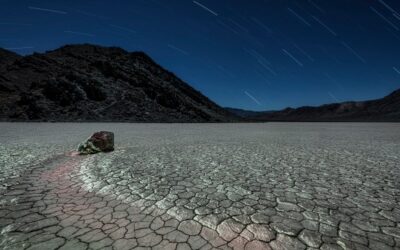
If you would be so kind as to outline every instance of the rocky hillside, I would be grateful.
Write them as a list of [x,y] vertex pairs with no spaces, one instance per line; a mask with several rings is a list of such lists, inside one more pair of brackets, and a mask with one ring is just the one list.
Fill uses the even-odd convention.
[[[3,67],[4,68],[9,64],[22,57],[13,52],[0,48],[0,71]],[[1,78],[1,74],[0,76]]]
[[171,73],[159,66],[149,57],[145,53],[137,52],[130,53],[119,48],[108,48],[86,44],[67,46],[49,52],[22,57],[5,50],[0,50],[0,120],[5,121],[127,121],[150,122],[204,122],[235,121],[237,118],[217,105]]
[[238,111],[230,109],[231,112],[239,116],[244,117],[248,120],[257,121],[354,121],[379,122],[383,121],[392,122],[400,122],[400,88],[385,97],[380,99],[360,102],[348,102],[329,104],[316,107],[311,107],[289,108],[279,111],[274,111],[258,112],[254,113],[241,110]]

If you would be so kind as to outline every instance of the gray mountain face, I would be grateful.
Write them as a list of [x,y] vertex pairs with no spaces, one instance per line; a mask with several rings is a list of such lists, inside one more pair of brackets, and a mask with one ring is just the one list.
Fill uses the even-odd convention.
[[65,46],[54,51],[22,57],[5,50],[0,50],[0,120],[5,121],[100,121],[173,122],[223,122],[236,121],[236,117],[216,104],[181,80],[172,73],[162,68],[143,52],[136,52],[130,53],[118,48],[108,48],[85,44]]

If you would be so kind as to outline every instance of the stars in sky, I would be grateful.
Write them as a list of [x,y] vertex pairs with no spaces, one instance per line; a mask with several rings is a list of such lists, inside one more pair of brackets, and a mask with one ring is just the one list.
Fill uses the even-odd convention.
[[214,11],[202,4],[197,1],[193,1],[194,4],[200,7],[210,13],[215,16],[218,16],[218,14]]
[[91,37],[92,37],[96,36],[93,34],[82,32],[75,31],[65,30],[67,31],[63,31],[66,33],[76,35]]
[[330,33],[334,36],[337,36],[337,33],[331,29],[331,28],[318,18],[316,16],[312,16],[313,19],[317,22]]
[[302,63],[295,57],[289,52],[285,49],[282,49],[282,50],[284,53],[285,54],[290,57],[293,61],[301,67],[303,67],[303,63]]
[[288,8],[289,12],[293,14],[297,19],[303,23],[308,26],[310,26],[312,25],[308,22],[302,17],[300,15],[290,8]]
[[[332,1],[312,0],[296,1],[284,0],[280,1],[208,0],[123,0],[117,5],[107,0],[70,2],[58,1],[41,4],[24,0],[20,1],[6,1],[0,12],[0,46],[22,54],[50,50],[69,43],[93,43],[109,46],[119,46],[130,51],[138,50],[145,51],[163,66],[172,71],[220,105],[259,110],[280,109],[288,106],[317,105],[337,100],[336,96],[340,96],[340,100],[364,100],[382,96],[390,91],[400,87],[400,49],[398,45],[400,38],[400,3],[396,0],[342,0]],[[275,101],[264,101],[272,95],[276,96]]]
[[17,51],[30,50],[34,48],[33,46],[26,46],[22,47],[7,47],[4,49],[8,50]]
[[252,95],[246,91],[244,91],[245,95],[247,95],[250,99],[256,103],[256,104],[261,106],[262,104]]
[[53,13],[58,14],[66,15],[67,13],[68,12],[52,9],[43,8],[30,6],[28,8],[31,10],[37,11],[41,11]]
[[362,63],[366,63],[366,60],[354,50],[351,46],[346,43],[346,42],[343,41],[341,42],[343,46],[347,49],[348,49],[349,52],[359,59]]
[[313,57],[308,54],[310,53],[308,53],[301,48],[296,44],[293,44],[294,47],[299,51],[312,62],[314,62],[314,61]]
[[328,95],[332,98],[333,101],[338,103],[339,102],[340,102],[338,98],[336,98],[336,96],[329,92],[328,91]]
[[396,19],[400,20],[400,16],[399,12],[398,12],[395,10],[388,4],[384,1],[382,0],[378,0],[383,6],[391,12],[392,12],[392,14]]
[[370,9],[378,16],[384,21],[387,23],[396,30],[399,31],[399,28],[392,22],[377,10],[374,7],[370,6]]
[[169,44],[167,46],[172,49],[182,54],[187,56],[188,55],[190,54],[188,52],[173,45]]
[[110,27],[123,31],[135,34],[137,33],[136,31],[132,29],[127,27],[123,27],[118,25],[109,24]]

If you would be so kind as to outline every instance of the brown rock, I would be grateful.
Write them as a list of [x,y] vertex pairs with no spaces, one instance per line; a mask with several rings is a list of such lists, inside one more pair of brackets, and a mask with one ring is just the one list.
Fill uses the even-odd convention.
[[106,131],[95,132],[89,139],[79,145],[78,150],[80,154],[94,154],[100,152],[109,152],[114,150],[114,133]]

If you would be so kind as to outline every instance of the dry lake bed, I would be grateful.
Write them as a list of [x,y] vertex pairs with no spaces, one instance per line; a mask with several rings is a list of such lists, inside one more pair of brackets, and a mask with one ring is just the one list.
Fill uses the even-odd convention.
[[[0,249],[68,249],[72,250],[89,249],[354,249],[400,249],[400,124],[380,123],[275,123],[243,124],[127,124],[99,123],[0,123]],[[115,133],[115,152],[80,157],[73,153],[79,143],[98,130],[109,130]]]

